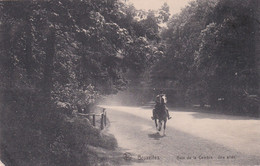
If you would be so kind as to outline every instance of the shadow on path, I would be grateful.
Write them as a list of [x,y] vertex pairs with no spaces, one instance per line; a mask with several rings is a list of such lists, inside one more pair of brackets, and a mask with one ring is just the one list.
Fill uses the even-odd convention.
[[160,133],[158,132],[152,134],[148,134],[148,137],[151,138],[152,138],[156,140],[160,140],[161,138],[166,137],[164,135],[160,135]]
[[233,120],[260,120],[259,118],[245,116],[229,115],[222,114],[212,113],[199,113],[195,112],[191,115],[195,118],[200,119],[206,119],[204,118],[213,119],[218,119]]
[[205,110],[199,109],[185,108],[181,108],[169,107],[169,111],[174,117],[174,112],[180,112],[186,113],[184,112],[191,113],[192,113],[192,116],[197,119],[203,119],[207,118],[212,119],[217,119],[234,120],[260,120],[260,112],[258,116],[243,115],[233,114],[230,112],[223,112],[215,110]]

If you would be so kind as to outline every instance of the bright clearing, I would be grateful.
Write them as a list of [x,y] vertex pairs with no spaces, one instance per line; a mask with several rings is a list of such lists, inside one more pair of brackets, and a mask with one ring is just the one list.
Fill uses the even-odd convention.
[[135,8],[144,10],[148,11],[149,9],[154,10],[160,9],[163,4],[166,3],[169,5],[170,9],[170,13],[173,14],[179,13],[183,7],[184,8],[187,4],[188,5],[189,1],[190,2],[195,0],[126,0],[127,3],[132,3],[135,7]]

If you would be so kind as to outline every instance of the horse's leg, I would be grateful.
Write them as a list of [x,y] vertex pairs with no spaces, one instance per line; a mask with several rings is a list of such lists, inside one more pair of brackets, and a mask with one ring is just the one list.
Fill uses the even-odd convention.
[[154,119],[156,128],[156,130],[158,126],[157,122],[157,119]]
[[164,134],[165,136],[165,132],[167,120],[168,119],[164,120]]
[[159,127],[158,131],[161,131],[162,123],[159,119]]

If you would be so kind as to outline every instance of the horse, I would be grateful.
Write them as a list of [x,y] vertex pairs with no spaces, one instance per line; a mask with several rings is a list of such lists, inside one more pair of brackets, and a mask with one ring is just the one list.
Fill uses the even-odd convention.
[[[159,133],[161,130],[162,126],[162,122],[164,122],[163,127],[164,131],[163,132],[164,136],[165,134],[166,125],[167,121],[167,117],[168,117],[165,109],[167,108],[164,107],[160,107],[162,108],[158,109],[157,114],[156,112],[155,117],[154,119],[156,128],[158,131]],[[157,122],[159,122],[159,126],[158,124]]]

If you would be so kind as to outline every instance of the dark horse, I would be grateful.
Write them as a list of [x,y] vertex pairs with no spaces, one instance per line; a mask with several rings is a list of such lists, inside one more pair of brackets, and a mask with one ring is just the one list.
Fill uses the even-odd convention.
[[[161,131],[162,125],[162,121],[164,122],[163,129],[164,127],[164,131],[163,132],[165,136],[165,131],[166,127],[167,117],[168,117],[165,109],[167,108],[163,107],[160,107],[157,111],[155,115],[155,118],[154,118],[156,129],[158,129],[158,131]],[[159,122],[159,126],[158,124]]]

